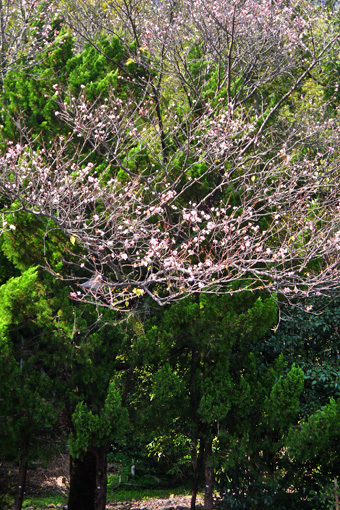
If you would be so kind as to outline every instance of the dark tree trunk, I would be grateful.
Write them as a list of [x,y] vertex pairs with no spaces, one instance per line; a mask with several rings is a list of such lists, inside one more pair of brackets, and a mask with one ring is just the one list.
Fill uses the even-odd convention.
[[17,489],[14,503],[13,510],[21,510],[24,498],[27,470],[27,450],[25,447],[19,459],[19,470],[18,485]]
[[214,469],[212,465],[212,439],[209,439],[205,444],[204,466],[205,472],[205,482],[204,505],[204,510],[213,510],[213,502],[214,480]]
[[[200,363],[199,354],[196,349],[191,349],[190,370],[190,381],[189,385],[190,405],[190,409],[192,416],[192,420],[197,424],[200,434],[204,435],[202,428],[202,423],[201,423],[198,415],[199,397],[196,381],[197,377],[197,369]],[[199,437],[199,448],[196,465],[194,468],[192,487],[191,510],[195,510],[198,488],[204,465],[204,458],[205,442],[203,437]],[[198,301],[198,296],[195,297]]]
[[335,500],[335,510],[339,510],[339,503],[338,486],[338,481],[337,477],[334,477],[334,482]]
[[194,471],[192,486],[191,509],[191,510],[195,510],[197,494],[198,493],[199,485],[204,463],[204,442],[201,438],[199,444],[199,448],[196,465]]
[[105,510],[106,503],[107,483],[107,447],[90,447],[82,459],[70,458],[70,489],[68,501],[68,510]]
[[94,448],[94,452],[96,460],[96,482],[95,499],[94,506],[95,510],[105,510],[106,505],[107,483],[107,447],[97,447],[99,448]]
[[96,477],[96,457],[94,453],[88,450],[82,459],[70,457],[70,488],[68,500],[68,510],[95,510]]

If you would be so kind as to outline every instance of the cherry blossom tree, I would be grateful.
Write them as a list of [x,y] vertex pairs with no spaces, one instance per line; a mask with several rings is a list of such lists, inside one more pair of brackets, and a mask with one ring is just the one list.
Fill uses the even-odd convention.
[[[336,19],[324,7],[307,5],[303,2],[235,2],[228,0],[204,2],[184,0],[180,2],[112,2],[89,22],[102,28],[104,19],[107,32],[125,42],[127,57],[126,63],[117,65],[120,79],[131,83],[131,96],[123,101],[115,90],[93,104],[86,99],[86,84],[77,98],[55,86],[55,97],[59,104],[58,117],[70,126],[70,134],[45,144],[40,140],[32,140],[22,125],[22,144],[9,144],[0,161],[1,175],[0,188],[5,203],[3,229],[11,228],[11,215],[23,210],[39,216],[46,225],[46,237],[53,228],[61,229],[70,241],[65,246],[66,267],[62,278],[75,284],[71,294],[74,299],[97,302],[109,307],[131,307],[135,299],[148,294],[161,305],[197,292],[232,292],[262,289],[290,296],[336,291],[339,284],[340,225],[339,157],[339,113],[332,96],[326,102],[322,78],[325,62],[332,61],[338,50]],[[329,75],[327,87],[337,92],[336,77]],[[106,171],[98,170],[96,157],[107,162]]]

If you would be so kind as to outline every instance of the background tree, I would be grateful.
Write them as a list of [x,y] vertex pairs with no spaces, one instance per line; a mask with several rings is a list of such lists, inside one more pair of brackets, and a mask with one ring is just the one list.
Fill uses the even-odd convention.
[[[205,508],[211,508],[214,488],[214,471],[219,471],[220,484],[234,477],[236,467],[240,462],[250,488],[246,490],[239,476],[236,482],[240,484],[238,498],[239,504],[242,490],[247,492],[247,504],[260,495],[254,481],[266,472],[267,485],[276,483],[277,459],[282,448],[284,434],[297,417],[300,404],[299,398],[303,387],[303,373],[301,369],[288,367],[282,356],[269,366],[264,365],[254,351],[268,329],[276,320],[276,305],[270,298],[256,299],[252,296],[238,295],[221,297],[202,295],[197,299],[185,300],[175,305],[145,324],[145,331],[133,345],[134,350],[141,353],[143,361],[138,387],[144,395],[149,394],[145,409],[141,415],[151,430],[155,450],[162,452],[169,442],[186,438],[186,455],[191,454],[193,470],[191,477],[193,492],[191,508],[195,508],[197,490],[201,484],[205,487]],[[221,466],[226,475],[221,475]]]
[[325,487],[329,489],[329,479],[332,478],[335,484],[331,488],[332,495],[326,493],[326,504],[334,498],[335,500],[335,508],[339,509],[339,499],[337,478],[339,473],[339,449],[338,444],[339,436],[338,431],[339,409],[339,400],[331,399],[329,403],[310,415],[306,421],[301,423],[299,427],[291,431],[287,441],[293,458],[308,465],[310,469],[317,473],[318,469],[322,465],[322,474],[328,476],[328,482],[320,488],[325,492]]
[[[248,508],[249,504],[256,508],[271,508],[275,505],[285,508],[309,509],[334,507],[334,479],[336,475],[336,449],[331,456],[334,462],[324,463],[321,451],[325,451],[321,444],[331,448],[332,437],[327,437],[332,426],[331,410],[326,410],[331,398],[335,402],[339,395],[338,384],[338,302],[318,297],[297,301],[294,306],[281,307],[281,320],[277,331],[266,335],[258,341],[245,345],[245,352],[253,352],[250,374],[257,373],[257,383],[250,382],[253,397],[250,405],[246,408],[247,418],[243,422],[243,428],[236,426],[235,434],[225,435],[221,441],[231,454],[223,457],[224,448],[221,448],[221,471],[218,475],[218,486],[226,506],[232,508]],[[294,362],[304,373],[304,388],[300,394],[298,407],[293,395],[288,393],[289,401],[292,406],[287,415],[288,408],[281,401],[276,392],[270,397],[272,380],[269,374],[288,374]],[[320,429],[316,424],[315,435],[309,436],[310,448],[307,444],[307,430],[311,433],[313,423],[317,423],[321,414]],[[318,440],[318,433],[323,434],[325,444]],[[282,413],[279,419],[277,413],[278,407]],[[301,449],[299,444],[301,430]],[[327,415],[330,421],[327,426]]]
[[[6,282],[0,289],[3,294],[3,329],[6,333],[2,347],[3,377],[1,381],[4,395],[9,397],[1,402],[1,411],[4,439],[14,458],[25,450],[21,471],[26,472],[28,459],[41,454],[49,426],[54,435],[69,441],[71,458],[70,489],[68,507],[78,509],[105,509],[106,493],[106,456],[112,438],[118,439],[127,427],[125,412],[121,407],[121,397],[126,390],[124,383],[129,367],[124,361],[126,337],[118,318],[110,311],[102,313],[99,322],[97,310],[81,304],[74,307],[70,301],[67,289],[45,272],[38,276],[32,264],[40,260],[41,245],[45,242],[45,253],[54,250],[54,269],[60,264],[61,239],[56,236],[44,241],[44,233],[33,219],[22,216],[17,218],[16,225],[3,237],[2,250],[22,275]],[[21,376],[23,362],[27,371],[26,377]],[[25,485],[20,482],[21,492],[21,504]],[[8,441],[8,435],[12,429],[13,441]],[[53,447],[48,443],[48,450],[53,451]],[[30,238],[28,228],[34,232]],[[13,337],[13,347],[8,343]]]
[[[307,423],[319,420],[318,416],[323,416],[320,423],[329,416],[330,424],[323,423],[324,429],[322,433],[326,442],[331,440],[328,436],[328,431],[332,427],[330,414],[328,415],[327,407],[331,400],[335,403],[339,397],[338,379],[339,375],[338,338],[338,324],[339,304],[337,300],[330,300],[317,297],[282,309],[283,318],[277,332],[273,335],[269,335],[263,345],[261,350],[263,358],[269,361],[281,351],[289,366],[294,360],[297,365],[303,369],[305,375],[304,388],[300,401],[299,426],[293,428],[286,444],[291,445],[293,454],[288,456],[288,465],[295,467],[289,471],[291,478],[291,483],[295,488],[294,492],[300,501],[295,502],[295,506],[304,508],[327,508],[334,503],[334,479],[337,475],[336,471],[337,459],[333,461],[334,468],[333,472],[328,463],[323,461],[320,447],[320,456],[316,453],[318,438],[318,425],[315,426],[315,437],[310,437],[310,455],[307,455],[308,449],[304,437],[304,433],[301,429],[301,449],[298,448],[300,429],[311,428]],[[332,453],[336,456],[336,450]],[[315,440],[315,449],[313,445]]]
[[0,321],[1,341],[0,361],[1,365],[0,435],[3,454],[9,459],[19,461],[19,475],[14,506],[15,510],[21,510],[24,495],[28,462],[44,454],[50,455],[57,432],[58,417],[61,404],[58,398],[58,384],[54,368],[56,363],[62,364],[63,339],[61,332],[52,327],[54,320],[50,302],[45,295],[46,290],[38,281],[37,273],[33,268],[28,270],[18,277],[8,280],[0,289],[0,295],[2,304]]
[[[72,307],[67,290],[64,286],[52,281],[48,273],[39,273],[37,283],[45,291],[51,310],[48,329],[64,335],[63,340],[53,355],[58,363],[51,363],[55,396],[59,403],[55,410],[65,437],[72,435],[70,492],[68,506],[74,508],[105,508],[106,490],[106,456],[109,444],[113,437],[119,438],[125,413],[119,406],[120,393],[124,394],[124,375],[125,365],[122,361],[126,336],[118,325],[119,319],[111,314],[100,314],[101,321],[97,323],[98,319],[97,310],[80,306]],[[35,64],[34,73],[31,77],[23,70],[8,73],[5,80],[6,85],[3,95],[6,106],[3,110],[5,120],[3,133],[17,141],[21,138],[13,119],[16,114],[24,119],[32,134],[42,134],[44,139],[65,133],[65,125],[54,121],[54,112],[57,106],[54,85],[56,80],[60,83],[66,83],[77,90],[79,77],[86,73],[90,62],[94,56],[90,48],[85,48],[83,54],[74,56],[72,39],[65,32],[56,35],[51,46],[42,53],[43,58]],[[63,253],[66,247],[72,248],[72,243],[53,229],[48,235],[33,215],[19,215],[3,238],[2,245],[4,264],[4,282],[13,273],[19,275],[48,259],[50,269],[63,275]],[[105,68],[107,60],[99,59],[94,76],[97,83],[92,83],[93,93],[106,86],[110,68]],[[120,384],[115,383],[115,366],[119,366]],[[112,46],[112,51],[120,50],[117,41]],[[109,52],[109,46],[107,42],[105,48]],[[30,427],[35,427],[33,419]],[[115,360],[119,353],[120,361]]]

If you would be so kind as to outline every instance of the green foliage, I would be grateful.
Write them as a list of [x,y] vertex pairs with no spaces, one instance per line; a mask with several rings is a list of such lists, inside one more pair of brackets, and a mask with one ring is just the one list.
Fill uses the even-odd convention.
[[114,382],[110,382],[104,405],[96,415],[83,401],[78,403],[72,417],[72,421],[75,432],[70,435],[70,452],[73,457],[80,457],[91,446],[102,446],[110,442],[112,437],[118,438],[124,434],[127,423],[127,414],[126,410],[122,408],[120,392],[116,388]]
[[0,439],[3,453],[10,458],[16,458],[21,449],[28,449],[28,458],[34,458],[46,451],[46,439],[53,431],[58,419],[59,405],[56,398],[57,388],[50,367],[56,364],[54,357],[59,351],[61,342],[58,333],[52,330],[53,316],[50,304],[46,298],[46,290],[39,281],[36,269],[32,267],[26,271],[19,277],[12,278],[0,287],[0,300],[2,304],[0,314],[0,383],[2,398],[0,402],[0,413],[5,419],[0,421]]
[[68,79],[68,85],[71,93],[77,96],[81,91],[81,87],[84,86],[85,96],[91,102],[96,101],[100,96],[104,97],[107,96],[109,90],[114,90],[121,85],[118,79],[118,70],[115,61],[119,62],[123,57],[123,47],[118,37],[114,37],[111,41],[104,35],[98,42],[99,51],[89,44],[86,44],[82,52],[72,57],[67,63]]
[[[133,94],[135,99],[139,96],[140,92],[134,83],[129,81],[122,75],[121,70],[126,64],[126,56],[127,52],[123,45],[122,40],[117,36],[109,37],[103,33],[96,43],[96,48],[91,44],[85,44],[83,51],[70,59],[67,64],[68,80],[68,86],[71,93],[76,96],[84,89],[85,98],[91,103],[96,102],[99,97],[102,101],[110,94],[114,93],[117,97],[126,100]],[[138,65],[131,62],[127,67],[129,75],[136,79],[143,74],[143,69]]]
[[4,106],[2,114],[4,127],[3,132],[4,136],[12,139],[18,137],[13,118],[22,117],[27,128],[31,130],[36,134],[43,132],[50,137],[65,131],[65,127],[60,124],[55,114],[58,107],[53,85],[58,84],[67,85],[67,72],[66,65],[73,53],[73,39],[68,33],[60,33],[55,40],[32,71],[32,74],[27,74],[24,70],[9,72],[4,81],[3,102]]
[[263,347],[263,353],[267,359],[271,360],[281,352],[289,366],[294,362],[303,369],[305,376],[305,386],[302,401],[302,415],[306,417],[329,402],[330,398],[336,398],[340,397],[339,388],[339,377],[338,354],[340,309],[338,300],[329,300],[322,298],[311,298],[304,302],[291,307],[286,307],[282,312],[284,317],[275,335],[269,335]]
[[[338,397],[338,362],[337,357],[339,309],[337,301],[328,301],[318,297],[282,310],[283,318],[276,333],[268,334],[252,347],[254,351],[253,371],[255,360],[260,378],[257,383],[253,378],[248,387],[250,403],[249,415],[245,414],[243,425],[225,432],[221,440],[221,451],[229,451],[228,459],[223,461],[220,482],[223,490],[225,505],[229,508],[247,508],[250,504],[264,508],[292,508],[308,510],[332,508],[334,493],[332,477],[337,474],[337,440],[336,425],[337,399],[328,404],[330,397]],[[243,440],[239,439],[243,429]]]
[[[105,34],[101,36],[97,43],[97,50],[90,44],[86,44],[80,53],[74,54],[74,40],[68,32],[60,31],[52,45],[48,48],[30,74],[26,73],[25,69],[8,73],[4,81],[4,86],[2,96],[3,107],[1,112],[2,118],[2,137],[12,139],[18,139],[17,129],[13,119],[20,117],[23,125],[35,135],[42,134],[47,141],[58,135],[66,135],[70,128],[63,124],[55,114],[59,110],[58,101],[68,101],[70,95],[78,96],[84,92],[87,101],[93,103],[99,100],[103,100],[113,93],[126,101],[132,93],[136,96],[138,92],[134,83],[121,79],[118,66],[123,64],[126,57],[126,52],[119,37],[108,38]],[[137,77],[142,72],[137,65],[135,69],[129,69],[130,74]]]
[[293,456],[298,458],[299,460],[313,462],[315,466],[322,466],[322,470],[334,476],[338,476],[339,466],[339,456],[340,452],[339,441],[340,400],[331,399],[328,405],[323,407],[308,417],[307,421],[299,423],[299,427],[291,430],[288,437],[288,445]]
[[268,508],[278,505],[282,508],[291,508],[293,499],[288,489],[292,482],[289,467],[289,460],[285,452],[285,436],[291,425],[297,422],[300,409],[300,403],[304,382],[303,370],[295,366],[289,366],[282,354],[268,363],[263,354],[266,336],[260,338],[249,338],[235,350],[235,361],[231,364],[234,384],[233,391],[234,397],[230,411],[230,418],[221,424],[221,429],[218,438],[216,454],[218,467],[217,478],[219,490],[226,508],[244,509],[250,506]]
[[266,413],[268,417],[268,421],[271,429],[275,427],[282,430],[286,430],[289,425],[293,422],[298,414],[300,407],[300,398],[304,384],[304,374],[301,368],[299,368],[294,365],[286,377],[280,376],[278,380],[273,386],[268,398],[266,398],[265,405]]
[[34,323],[38,326],[44,325],[46,320],[50,317],[51,311],[46,301],[42,301],[38,299],[44,295],[44,290],[37,282],[37,268],[31,267],[19,277],[9,279],[7,283],[0,288],[0,298],[2,305],[0,320],[0,328],[3,334],[10,328],[22,325],[26,325],[30,318],[34,318]]
[[[253,408],[257,408],[261,397],[258,370],[255,357],[249,348],[251,342],[255,344],[276,320],[276,303],[266,296],[256,297],[248,294],[232,296],[202,295],[177,303],[144,324],[144,333],[135,338],[132,348],[146,368],[141,372],[139,382],[142,402],[146,402],[141,423],[150,428],[152,439],[149,444],[150,451],[164,461],[168,460],[173,472],[188,476],[195,468],[200,440],[208,441],[218,433],[223,434],[222,430],[234,430],[239,442],[250,427],[254,427],[254,419],[246,425]],[[226,451],[230,451],[230,444],[225,449],[219,435],[214,451],[216,467],[222,460]],[[294,373],[288,382],[282,383],[293,395]],[[272,386],[279,377],[275,374],[272,384],[265,394],[269,397]],[[235,449],[239,451],[239,444],[235,444]],[[288,410],[288,396],[285,396]],[[145,399],[148,391],[149,398]]]

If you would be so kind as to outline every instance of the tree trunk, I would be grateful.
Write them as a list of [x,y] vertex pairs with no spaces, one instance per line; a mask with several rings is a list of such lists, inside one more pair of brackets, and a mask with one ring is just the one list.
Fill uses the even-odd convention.
[[334,477],[334,482],[335,500],[335,510],[339,510],[339,503],[338,486],[338,482],[337,477]]
[[209,438],[205,443],[204,467],[205,475],[205,482],[204,505],[204,510],[213,510],[213,502],[214,480],[214,469],[212,465],[212,439]]
[[191,510],[195,510],[196,504],[197,493],[199,488],[199,483],[202,470],[204,463],[204,441],[200,438],[199,445],[199,451],[198,453],[196,465],[194,471],[192,487],[191,508]]
[[70,488],[68,500],[68,510],[95,510],[96,477],[96,457],[94,453],[88,450],[82,459],[70,457]]
[[96,484],[94,506],[95,510],[105,510],[106,505],[107,483],[107,447],[97,447],[99,448],[94,448],[94,452],[96,460]]
[[19,463],[19,470],[18,485],[17,489],[14,503],[13,510],[21,510],[24,498],[26,481],[27,469],[27,449],[25,446],[20,456]]

